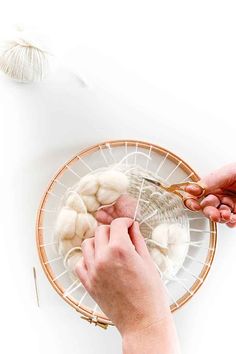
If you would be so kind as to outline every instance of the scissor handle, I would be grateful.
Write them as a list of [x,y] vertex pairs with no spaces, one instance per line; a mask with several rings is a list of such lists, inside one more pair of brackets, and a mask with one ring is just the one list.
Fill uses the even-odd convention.
[[[190,185],[194,186],[198,186],[196,187],[200,188],[201,192],[197,197],[200,198],[203,196],[204,196],[205,192],[206,192],[204,188],[200,186],[197,182],[183,182],[175,184],[174,184],[169,187],[168,190],[172,192],[175,192],[182,191],[186,193],[185,188]],[[180,193],[181,195],[183,194],[181,193]]]
[[190,209],[189,208],[186,203],[186,202],[188,199],[192,199],[189,193],[186,192],[185,189],[186,186],[193,185],[198,187],[201,189],[201,193],[197,196],[197,199],[202,198],[205,194],[206,192],[204,188],[200,186],[199,185],[198,183],[194,182],[181,182],[183,183],[174,184],[169,187],[168,190],[179,196],[182,200],[182,201],[186,208]]

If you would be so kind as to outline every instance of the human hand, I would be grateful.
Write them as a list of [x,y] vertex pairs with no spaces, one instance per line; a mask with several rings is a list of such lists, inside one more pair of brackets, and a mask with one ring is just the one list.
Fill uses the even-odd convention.
[[[205,215],[211,220],[217,222],[226,223],[230,227],[236,227],[236,163],[234,163],[225,166],[219,169],[208,175],[199,181],[199,185],[206,189],[206,197],[203,198],[201,202],[199,202],[198,197],[201,193],[201,188],[198,188],[198,186],[189,186],[185,189],[190,195],[191,193],[192,198],[186,200],[186,206],[192,210],[202,210]],[[235,195],[229,195],[234,193]]]
[[[177,342],[175,330],[167,299],[166,293],[158,272],[150,256],[144,240],[139,229],[138,223],[128,218],[120,218],[112,221],[110,226],[106,225],[99,226],[96,230],[94,238],[87,239],[82,243],[83,259],[76,266],[76,272],[86,289],[98,304],[102,310],[113,322],[117,327],[123,338],[124,353],[159,353],[176,353]],[[154,342],[157,344],[153,347]],[[152,348],[149,347],[152,343]]]
[[122,194],[116,201],[113,206],[106,206],[102,208],[101,208],[96,212],[95,216],[98,222],[109,225],[114,219],[123,217],[134,218],[134,216],[137,204],[137,200],[133,197],[130,195],[126,194]]

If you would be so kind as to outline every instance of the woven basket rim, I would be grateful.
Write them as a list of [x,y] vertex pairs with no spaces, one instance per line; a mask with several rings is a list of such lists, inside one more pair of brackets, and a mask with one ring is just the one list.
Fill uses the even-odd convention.
[[[168,159],[174,162],[181,162],[181,169],[189,175],[191,174],[191,179],[196,182],[199,180],[199,176],[184,160],[179,158],[177,155],[166,149],[156,144],[137,140],[123,139],[119,140],[110,140],[95,144],[89,147],[84,149],[62,165],[50,181],[43,195],[37,212],[36,223],[36,244],[41,265],[49,281],[58,294],[70,305],[81,314],[92,319],[96,317],[99,322],[112,326],[112,322],[105,316],[99,313],[95,313],[89,308],[76,302],[74,298],[70,296],[65,297],[63,296],[64,290],[58,281],[53,281],[54,275],[50,266],[50,264],[45,264],[48,259],[44,247],[41,247],[43,239],[43,231],[42,227],[44,219],[44,211],[42,210],[47,201],[49,195],[48,193],[53,186],[56,180],[67,168],[67,166],[78,160],[79,157],[83,158],[102,148],[107,148],[108,144],[113,147],[126,146],[137,146],[141,148],[152,149],[152,151],[157,152],[162,155],[168,154]],[[173,312],[180,308],[192,298],[192,297],[199,289],[204,282],[210,270],[215,254],[217,239],[217,230],[216,223],[209,221],[210,231],[210,241],[208,253],[206,259],[206,263],[203,267],[199,277],[202,280],[197,279],[189,290],[170,307],[172,312]]]

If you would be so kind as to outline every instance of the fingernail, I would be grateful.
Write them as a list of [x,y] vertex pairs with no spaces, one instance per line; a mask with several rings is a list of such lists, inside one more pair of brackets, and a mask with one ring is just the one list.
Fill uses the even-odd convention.
[[191,203],[191,206],[192,210],[197,211],[199,211],[201,209],[199,205],[194,204],[196,203]]

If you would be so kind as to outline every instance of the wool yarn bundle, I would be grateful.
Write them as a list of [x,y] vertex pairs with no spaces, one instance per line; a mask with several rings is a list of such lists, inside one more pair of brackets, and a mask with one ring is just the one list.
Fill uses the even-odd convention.
[[19,27],[7,34],[5,39],[0,42],[0,70],[12,79],[17,81],[26,83],[28,82],[41,81],[47,76],[49,69],[49,54],[44,44],[40,35],[34,31],[30,31]]
[[115,170],[110,169],[100,173],[84,176],[73,189],[79,193],[83,200],[89,212],[93,212],[97,210],[101,205],[108,205],[114,203],[119,197],[119,196],[127,191],[129,183],[128,177],[122,172]]
[[[76,263],[75,262],[77,255],[73,255],[73,251],[78,249],[81,245],[82,241],[87,238],[93,237],[98,223],[95,217],[95,213],[98,209],[113,203],[124,193],[126,193],[129,185],[129,179],[123,172],[109,168],[108,170],[84,176],[70,189],[65,194],[63,204],[58,214],[54,230],[54,235],[57,245],[58,245],[57,250],[62,257],[66,257],[67,266],[72,274],[73,272],[72,266]],[[73,260],[70,258],[73,256]]]
[[175,276],[175,275],[182,265],[188,250],[189,238],[189,234],[187,230],[177,223],[163,223],[155,227],[152,232],[151,238],[147,240],[147,244],[151,255],[159,270],[163,276],[164,280],[168,280]]

